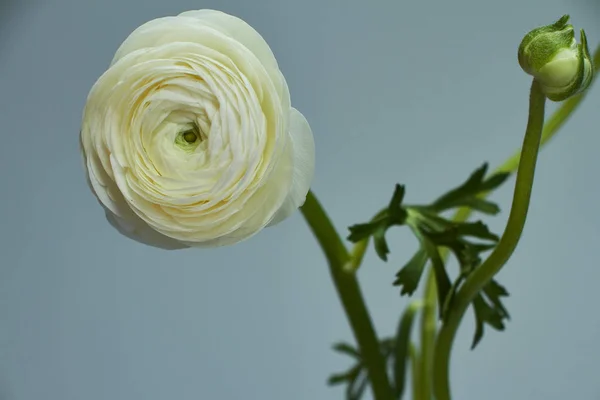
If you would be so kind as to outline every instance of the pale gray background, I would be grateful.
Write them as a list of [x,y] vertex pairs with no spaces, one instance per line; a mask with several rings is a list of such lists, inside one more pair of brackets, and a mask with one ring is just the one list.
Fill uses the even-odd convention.
[[[600,40],[600,7],[590,0],[483,1],[285,0],[41,0],[37,2],[0,1],[0,327],[0,399],[5,400],[328,399],[342,398],[342,391],[324,386],[328,374],[348,366],[347,360],[329,351],[332,342],[352,337],[332,286],[323,257],[300,214],[240,245],[208,251],[163,252],[129,241],[112,230],[85,184],[78,148],[79,121],[88,90],[107,65],[118,45],[136,26],[150,19],[196,8],[217,8],[240,16],[257,28],[270,43],[289,82],[294,105],[306,115],[314,130],[317,148],[317,170],[314,187],[339,229],[369,216],[389,199],[395,181],[407,184],[409,202],[427,201],[487,159],[495,166],[520,145],[526,119],[529,79],[518,67],[515,51],[524,33],[569,11],[577,28],[585,26],[593,48]],[[456,400],[555,399],[600,399],[598,360],[600,356],[600,314],[597,310],[599,213],[598,166],[600,87],[596,87],[575,117],[541,156],[530,216],[521,246],[499,278],[513,293],[507,302],[514,318],[504,334],[489,330],[479,349],[468,351],[473,328],[470,313],[460,333],[453,359],[452,380]],[[385,266],[370,251],[360,277],[380,335],[391,333],[406,302],[390,284],[397,269],[414,250],[414,241],[404,232],[393,232],[391,261]],[[513,180],[495,197],[507,210]],[[504,226],[505,214],[491,222],[497,232]]]

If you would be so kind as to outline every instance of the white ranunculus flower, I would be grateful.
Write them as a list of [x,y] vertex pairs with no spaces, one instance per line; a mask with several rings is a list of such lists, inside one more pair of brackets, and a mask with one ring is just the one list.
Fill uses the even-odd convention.
[[215,10],[198,10],[151,21],[136,29],[119,48],[109,68],[91,89],[84,112],[81,134],[81,145],[90,186],[105,210],[109,222],[124,235],[143,243],[162,248],[209,247],[236,243],[253,235],[266,226],[281,222],[304,203],[314,172],[314,144],[312,132],[305,118],[291,106],[288,87],[269,46],[253,28],[236,17]]

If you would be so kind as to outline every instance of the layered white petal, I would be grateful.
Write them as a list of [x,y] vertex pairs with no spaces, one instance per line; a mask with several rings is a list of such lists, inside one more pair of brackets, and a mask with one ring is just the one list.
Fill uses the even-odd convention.
[[[110,224],[122,234],[141,243],[151,246],[168,250],[181,249],[189,246],[181,242],[159,233],[153,229],[133,212],[112,180],[107,175],[105,171],[97,165],[94,168],[94,161],[89,159],[94,157],[93,152],[83,152],[84,156],[84,165],[87,172],[87,181],[90,188],[104,209],[106,217]],[[85,157],[87,153],[90,157]]]
[[308,122],[304,116],[293,107],[290,112],[290,119],[289,134],[293,151],[293,172],[291,189],[282,205],[273,218],[269,225],[274,225],[282,221],[287,218],[300,207],[304,204],[308,192],[314,176],[315,162],[315,145],[312,131]]
[[212,10],[202,10],[151,21],[136,29],[119,48],[110,67],[98,80],[90,92],[84,113],[81,134],[81,144],[90,186],[105,209],[109,222],[124,235],[149,245],[169,249],[191,246],[210,247],[236,243],[287,217],[304,202],[314,171],[314,144],[309,125],[299,112],[291,108],[288,88],[270,48],[257,32],[240,19]]

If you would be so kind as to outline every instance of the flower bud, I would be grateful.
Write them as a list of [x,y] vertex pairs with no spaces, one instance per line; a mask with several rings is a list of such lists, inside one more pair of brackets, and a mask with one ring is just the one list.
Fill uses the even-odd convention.
[[567,23],[569,19],[569,15],[565,15],[553,24],[537,28],[528,33],[521,42],[518,53],[519,64],[525,72],[533,76],[540,84],[546,96],[552,101],[561,101],[586,89],[591,82],[594,73],[593,62],[590,56],[585,33],[581,30],[581,43],[577,45],[572,24]]

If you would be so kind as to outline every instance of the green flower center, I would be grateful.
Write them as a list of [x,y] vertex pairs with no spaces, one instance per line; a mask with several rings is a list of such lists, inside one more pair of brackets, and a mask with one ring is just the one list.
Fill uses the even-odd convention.
[[191,152],[195,150],[204,140],[201,132],[198,126],[195,124],[188,129],[183,130],[176,136],[174,144],[181,149],[187,152]]
[[198,138],[198,136],[194,130],[190,130],[183,133],[183,139],[189,144],[193,144]]

